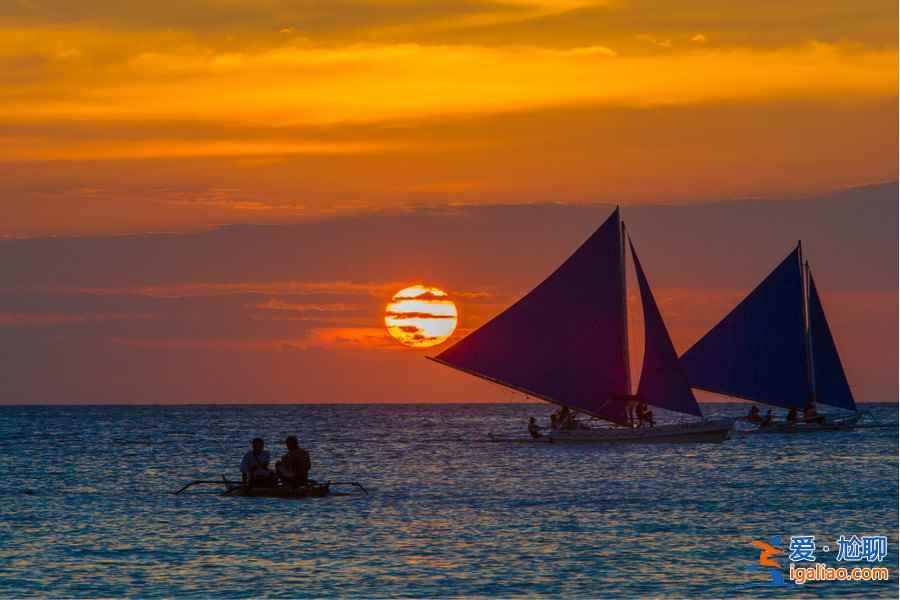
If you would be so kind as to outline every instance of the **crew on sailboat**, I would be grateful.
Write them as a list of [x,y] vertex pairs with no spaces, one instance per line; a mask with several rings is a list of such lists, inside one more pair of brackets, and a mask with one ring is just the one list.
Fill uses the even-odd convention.
[[551,431],[563,431],[586,430],[591,428],[583,422],[578,420],[579,412],[571,410],[566,406],[562,406],[559,410],[550,415],[550,427]]
[[642,427],[645,423],[651,428],[655,427],[655,422],[653,413],[646,402],[641,401],[637,406],[636,413],[638,421],[637,426],[638,428]]
[[807,403],[803,410],[803,421],[807,422],[824,423],[826,418],[822,415],[819,415],[816,409],[814,402],[810,398]]
[[760,422],[762,419],[760,415],[759,407],[756,405],[752,405],[749,411],[747,418],[748,422]]
[[530,435],[533,439],[537,439],[543,437],[540,432],[540,428],[537,423],[535,417],[530,417],[528,423],[528,431]]
[[634,428],[637,424],[637,411],[639,404],[638,398],[636,396],[626,395],[624,399],[624,407],[628,426]]
[[797,410],[795,407],[791,407],[787,415],[786,420],[787,423],[792,424],[796,423],[797,419]]
[[559,430],[567,431],[576,429],[577,425],[575,419],[575,413],[566,406],[562,406],[558,411],[551,415],[551,427],[554,431]]
[[766,427],[772,423],[773,417],[773,413],[771,407],[767,412],[765,416],[760,423],[760,427]]

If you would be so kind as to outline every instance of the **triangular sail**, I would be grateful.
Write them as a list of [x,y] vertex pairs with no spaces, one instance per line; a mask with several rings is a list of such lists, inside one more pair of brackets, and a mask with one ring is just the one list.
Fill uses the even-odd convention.
[[650,405],[678,412],[701,416],[702,413],[689,384],[669,335],[642,268],[633,244],[629,238],[629,243],[636,271],[644,317],[645,347],[641,375],[637,394],[640,399]]
[[549,401],[574,408],[616,423],[627,423],[622,397],[629,393],[625,351],[626,343],[623,262],[623,247],[618,208],[585,243],[549,277],[508,309],[437,356],[434,360]]
[[813,358],[816,399],[818,403],[855,411],[856,405],[826,318],[825,312],[813,280],[811,273],[808,280],[809,286],[809,323]]
[[781,407],[804,407],[809,394],[806,372],[806,358],[802,276],[799,246],[734,309],[680,358],[692,387]]

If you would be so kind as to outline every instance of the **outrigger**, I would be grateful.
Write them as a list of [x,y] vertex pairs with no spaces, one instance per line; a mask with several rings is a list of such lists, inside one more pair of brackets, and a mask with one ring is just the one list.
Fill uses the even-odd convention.
[[172,493],[178,495],[195,485],[224,485],[225,489],[220,495],[228,497],[256,497],[289,499],[318,498],[329,496],[344,496],[351,493],[332,490],[333,486],[353,486],[368,495],[366,488],[358,482],[346,481],[333,481],[319,482],[311,480],[304,484],[297,486],[280,485],[250,486],[242,482],[230,481],[223,475],[221,480],[193,480]]

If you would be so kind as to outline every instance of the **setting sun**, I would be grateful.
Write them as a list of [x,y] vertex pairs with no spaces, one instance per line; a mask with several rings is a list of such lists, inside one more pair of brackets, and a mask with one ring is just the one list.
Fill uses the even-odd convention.
[[386,307],[385,322],[390,334],[403,344],[411,347],[424,348],[437,345],[445,341],[455,331],[458,321],[458,312],[455,303],[449,299],[445,292],[437,288],[419,284],[399,290]]

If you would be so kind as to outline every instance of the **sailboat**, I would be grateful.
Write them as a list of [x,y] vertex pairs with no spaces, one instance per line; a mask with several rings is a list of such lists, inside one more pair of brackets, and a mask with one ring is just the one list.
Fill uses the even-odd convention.
[[740,303],[701,339],[685,352],[680,361],[692,387],[786,409],[800,409],[821,404],[853,412],[849,417],[828,419],[823,422],[771,423],[758,432],[796,432],[852,428],[860,417],[808,263],[803,260],[802,245],[798,242],[796,248]]
[[640,400],[651,406],[697,417],[703,417],[678,358],[634,248],[629,242],[636,270],[645,323],[645,348],[641,376],[636,395],[631,393],[628,344],[625,267],[625,229],[618,209],[558,268],[523,298],[431,360],[533,397],[606,421],[606,427],[551,432],[544,437],[554,441],[604,442],[667,442],[724,441],[734,428],[731,421],[704,421],[636,428],[632,427],[628,409]]

